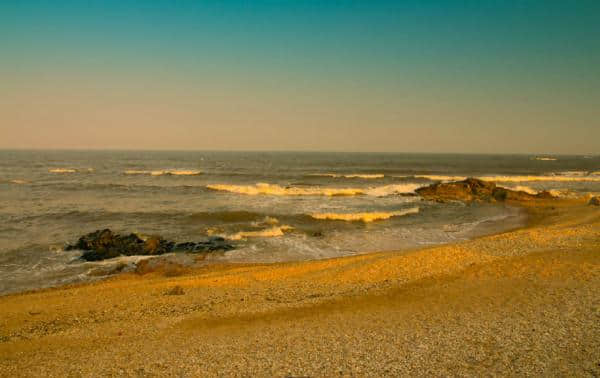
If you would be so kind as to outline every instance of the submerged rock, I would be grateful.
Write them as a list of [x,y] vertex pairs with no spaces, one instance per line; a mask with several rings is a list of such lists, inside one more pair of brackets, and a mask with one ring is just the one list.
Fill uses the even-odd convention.
[[455,200],[467,202],[476,201],[491,201],[489,202],[510,200],[517,201],[528,201],[538,199],[549,199],[556,198],[546,190],[536,194],[532,194],[522,191],[518,191],[496,186],[495,183],[472,178],[468,178],[464,180],[446,183],[438,183],[416,189],[416,193],[424,198],[441,202],[451,200]]
[[193,253],[223,251],[234,249],[232,245],[227,243],[224,238],[216,237],[211,237],[205,241],[197,242],[176,243],[172,241],[168,241],[159,236],[152,236],[144,239],[134,233],[127,235],[119,235],[108,229],[93,232],[83,236],[73,245],[68,245],[65,250],[82,250],[84,252],[81,258],[88,261],[96,261],[108,259],[120,256],[149,255],[160,255],[171,252],[180,252]]

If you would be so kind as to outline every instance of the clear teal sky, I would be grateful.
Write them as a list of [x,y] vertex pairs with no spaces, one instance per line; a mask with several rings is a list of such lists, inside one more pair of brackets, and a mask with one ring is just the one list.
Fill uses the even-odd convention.
[[129,1],[11,1],[0,2],[0,148],[77,148],[339,150],[350,151],[447,152],[600,153],[600,1],[376,1]]

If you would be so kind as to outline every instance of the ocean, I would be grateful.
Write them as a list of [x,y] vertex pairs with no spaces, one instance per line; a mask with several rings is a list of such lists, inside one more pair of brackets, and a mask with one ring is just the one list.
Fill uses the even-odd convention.
[[438,182],[473,177],[494,181],[503,186],[530,192],[549,190],[556,195],[567,197],[600,192],[600,156],[416,154],[366,153],[135,151],[0,151],[0,295],[15,292],[103,278],[98,268],[125,262],[135,262],[138,257],[127,257],[99,262],[83,262],[80,251],[65,251],[64,247],[82,235],[98,229],[109,228],[117,232],[156,235],[179,242],[201,240],[208,236],[221,235],[235,245],[235,250],[207,255],[204,263],[275,262],[320,259],[384,250],[406,251],[418,247],[454,242],[518,227],[526,218],[518,208],[497,204],[437,203],[423,200],[413,193],[416,188]]

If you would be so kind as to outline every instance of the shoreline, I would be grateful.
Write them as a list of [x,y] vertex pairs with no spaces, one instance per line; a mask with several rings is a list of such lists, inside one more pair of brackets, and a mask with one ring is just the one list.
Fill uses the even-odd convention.
[[[84,279],[80,277],[67,280],[61,283],[38,281],[37,285],[29,285],[25,287],[3,288],[0,292],[0,297],[8,296],[89,284],[112,279],[120,275],[134,272],[139,273],[138,264],[145,260],[154,262],[148,265],[180,264],[182,270],[190,271],[206,266],[272,264],[318,261],[377,253],[408,253],[419,249],[452,244],[475,239],[482,237],[515,230],[526,226],[528,215],[526,209],[516,203],[509,204],[503,203],[498,203],[490,206],[503,208],[506,213],[500,218],[494,219],[482,218],[472,223],[471,229],[464,231],[457,238],[453,231],[447,231],[450,236],[448,240],[440,242],[415,242],[411,244],[379,249],[349,250],[332,257],[306,257],[290,258],[289,256],[272,260],[251,257],[227,257],[228,252],[219,251],[203,254],[192,254],[176,252],[159,255],[122,256],[112,259],[107,259],[96,261],[81,261],[76,258],[70,263],[79,261],[90,264]],[[144,271],[149,271],[144,267]]]
[[[525,226],[465,241],[398,252],[378,252],[321,260],[264,264],[218,264],[178,271],[160,270],[142,275],[127,273],[104,280],[0,296],[0,375],[36,375],[41,373],[87,375],[205,374],[322,375],[337,373],[336,366],[342,366],[342,374],[363,375],[469,372],[463,364],[473,364],[462,353],[468,351],[492,360],[506,351],[519,358],[528,357],[520,364],[531,373],[548,372],[548,360],[574,362],[566,365],[582,374],[600,371],[592,353],[600,348],[600,313],[593,303],[600,301],[600,213],[582,200],[559,200],[521,204],[528,214]],[[498,325],[541,327],[553,340],[529,338],[536,352],[526,351],[521,344],[502,345],[531,331],[508,335],[506,340],[495,340],[497,350],[477,351],[491,337],[488,332],[468,333],[482,322],[501,334],[512,330]],[[563,349],[544,355],[535,348],[557,341],[576,342],[570,353]],[[557,323],[546,324],[533,315],[540,311],[555,315]],[[574,320],[576,327],[567,327],[571,340],[563,339],[565,330],[556,326]],[[404,350],[406,354],[393,358],[384,351]],[[441,343],[454,353],[449,355],[434,345]],[[438,364],[428,364],[425,355],[438,358]],[[500,359],[491,365],[507,367],[506,361]],[[427,333],[446,328],[447,334]],[[528,315],[512,322],[517,313]],[[115,347],[113,354],[107,351],[108,344]],[[322,356],[313,355],[320,345]],[[455,310],[460,322],[450,316]],[[164,359],[164,366],[153,363]],[[315,337],[303,341],[302,335]],[[330,344],[321,344],[319,336]],[[323,364],[326,355],[331,364]],[[244,335],[254,343],[245,342]],[[459,370],[447,370],[449,365]]]

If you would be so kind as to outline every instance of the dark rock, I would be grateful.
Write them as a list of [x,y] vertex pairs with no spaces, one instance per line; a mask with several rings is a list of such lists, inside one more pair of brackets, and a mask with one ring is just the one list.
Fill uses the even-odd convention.
[[491,202],[498,201],[528,201],[538,199],[549,199],[556,198],[548,192],[544,191],[534,195],[521,191],[517,191],[496,186],[495,183],[472,178],[467,178],[466,180],[446,183],[437,183],[416,190],[417,194],[426,199],[441,202],[452,200],[467,202],[478,201],[487,201]]
[[588,205],[600,206],[600,197],[598,196],[596,196],[589,199]]
[[176,244],[172,251],[179,252],[198,253],[205,252],[226,251],[230,250],[234,248],[231,244],[228,244],[224,238],[220,237],[210,237],[207,241],[199,242],[188,242]]
[[189,242],[176,244],[175,242],[166,240],[158,236],[153,236],[143,239],[134,233],[124,236],[114,233],[108,229],[99,230],[83,236],[73,245],[68,245],[65,250],[82,250],[84,252],[81,258],[88,261],[95,261],[108,259],[120,256],[147,255],[160,255],[171,252],[183,252],[194,253],[220,251],[227,251],[235,248],[221,237],[213,237],[201,242]]

